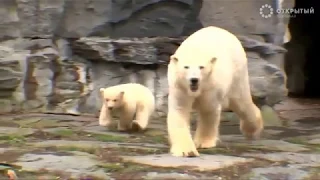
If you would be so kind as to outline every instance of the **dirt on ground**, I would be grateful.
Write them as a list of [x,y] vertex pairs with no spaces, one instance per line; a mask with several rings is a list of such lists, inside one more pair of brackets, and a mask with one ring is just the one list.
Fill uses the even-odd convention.
[[[266,126],[261,139],[251,142],[247,141],[240,133],[238,119],[231,113],[224,113],[220,133],[221,142],[214,148],[198,150],[202,156],[194,158],[180,158],[171,156],[168,152],[168,145],[165,118],[154,118],[145,132],[118,132],[115,127],[110,129],[98,126],[98,120],[95,116],[85,115],[79,116],[31,113],[27,114],[0,115],[0,179],[7,179],[8,170],[13,170],[20,179],[98,179],[131,179],[202,179],[237,180],[258,179],[275,180],[284,179],[305,180],[320,179],[320,100],[305,100],[289,99],[274,107],[275,110],[268,108],[263,110]],[[194,122],[191,130],[195,130]]]

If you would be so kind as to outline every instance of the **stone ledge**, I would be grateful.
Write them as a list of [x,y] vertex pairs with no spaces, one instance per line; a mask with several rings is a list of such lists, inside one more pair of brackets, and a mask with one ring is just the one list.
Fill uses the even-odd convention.
[[[185,36],[178,38],[161,37],[147,38],[122,38],[118,39],[95,37],[84,37],[77,40],[71,41],[72,51],[76,54],[89,60],[94,62],[98,61],[102,61],[122,63],[131,63],[143,65],[154,64],[168,64],[168,57],[172,55],[186,37]],[[286,52],[285,48],[272,44],[263,42],[243,36],[238,36],[239,39],[244,47],[246,51],[255,52],[262,56],[273,55],[281,53],[282,54]]]

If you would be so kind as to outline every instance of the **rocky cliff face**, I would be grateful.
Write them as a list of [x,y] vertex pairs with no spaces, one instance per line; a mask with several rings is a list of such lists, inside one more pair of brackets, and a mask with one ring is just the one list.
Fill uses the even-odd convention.
[[286,77],[282,70],[285,50],[274,44],[281,44],[285,25],[282,20],[276,16],[266,19],[259,15],[259,8],[266,3],[272,4],[273,1],[258,1],[251,0],[242,2],[202,0],[119,0],[115,1],[91,0],[78,1],[74,0],[17,0],[13,1],[0,1],[0,97],[1,113],[28,111],[35,111],[78,114],[83,113],[96,113],[101,103],[98,97],[97,90],[102,87],[129,82],[139,82],[150,88],[155,94],[159,114],[166,111],[167,84],[166,79],[166,65],[169,57],[187,35],[204,26],[214,25],[226,28],[237,35],[248,52],[250,81],[253,98],[258,105],[273,105],[283,99],[287,92],[285,85]]

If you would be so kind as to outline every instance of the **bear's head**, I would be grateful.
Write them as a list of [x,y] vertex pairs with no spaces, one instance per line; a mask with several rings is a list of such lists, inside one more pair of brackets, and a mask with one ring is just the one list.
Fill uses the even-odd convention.
[[201,88],[205,86],[206,81],[210,78],[213,68],[214,63],[216,62],[216,58],[215,57],[211,58],[199,59],[194,59],[191,57],[179,57],[175,55],[171,55],[173,56],[170,56],[170,64],[174,64],[176,76],[179,80],[176,82],[180,84],[179,85],[188,90],[189,94],[196,94],[201,91]]
[[114,109],[120,108],[123,104],[123,101],[124,91],[119,91],[118,89],[114,88],[100,88],[100,91],[102,98],[104,102],[103,102],[106,106],[107,109],[111,111]]

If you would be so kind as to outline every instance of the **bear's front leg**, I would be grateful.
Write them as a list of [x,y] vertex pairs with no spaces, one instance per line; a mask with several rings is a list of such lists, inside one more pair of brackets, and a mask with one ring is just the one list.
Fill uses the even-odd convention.
[[190,117],[190,112],[189,112],[182,110],[173,109],[169,109],[167,120],[168,130],[169,140],[171,145],[170,152],[173,156],[184,157],[192,157],[199,156],[199,154],[193,141],[192,138],[190,131],[188,122]]
[[192,139],[190,131],[190,114],[192,102],[185,97],[178,93],[173,92],[169,92],[168,102],[168,106],[167,125],[168,131],[169,141],[171,145],[170,149],[170,153],[174,156],[187,157],[192,157],[199,156],[199,154]]
[[103,104],[101,110],[100,109],[99,121],[99,125],[102,126],[109,126],[111,123],[111,116],[109,110],[107,109],[105,104]]
[[221,111],[221,105],[214,105],[210,110],[208,109],[201,109],[201,107],[198,111],[199,113],[199,117],[197,123],[197,128],[195,134],[194,141],[197,148],[210,148],[215,147],[217,142],[219,138],[219,130]]

